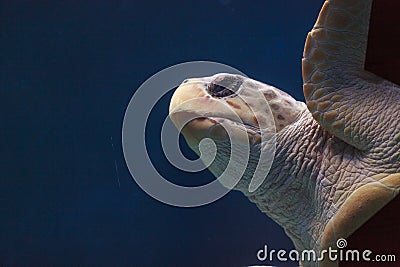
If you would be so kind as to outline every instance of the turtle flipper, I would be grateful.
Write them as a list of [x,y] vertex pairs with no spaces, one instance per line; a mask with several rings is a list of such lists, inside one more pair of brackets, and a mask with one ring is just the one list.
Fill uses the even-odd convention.
[[[377,181],[365,185],[356,190],[343,204],[329,222],[326,227],[321,237],[320,245],[320,249],[327,249],[330,247],[335,247],[338,239],[348,237],[352,234],[361,226],[376,214],[381,209],[387,204],[398,196],[400,191],[400,173],[390,174],[383,173],[369,178],[373,181]],[[331,266],[327,260],[322,266]]]
[[[308,34],[303,55],[303,89],[307,105],[313,116],[326,130],[348,143],[360,149],[367,149],[378,144],[380,136],[389,134],[385,129],[398,129],[399,125],[392,125],[393,117],[398,118],[400,114],[400,108],[398,104],[400,100],[400,90],[398,86],[364,70],[365,59],[366,55],[372,0],[328,0],[324,4],[313,30]],[[389,135],[396,135],[392,130]]]

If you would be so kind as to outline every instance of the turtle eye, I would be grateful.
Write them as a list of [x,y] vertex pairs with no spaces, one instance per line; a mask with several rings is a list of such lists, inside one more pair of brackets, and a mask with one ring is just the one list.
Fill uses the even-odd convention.
[[210,94],[214,97],[226,97],[231,95],[235,93],[235,92],[226,87],[223,86],[218,84],[212,83],[210,83],[208,87],[208,90]]
[[243,82],[243,79],[239,77],[235,76],[221,76],[223,77],[218,77],[215,79],[208,85],[207,90],[211,96],[216,97],[222,98],[223,97],[233,96],[238,91],[240,87]]

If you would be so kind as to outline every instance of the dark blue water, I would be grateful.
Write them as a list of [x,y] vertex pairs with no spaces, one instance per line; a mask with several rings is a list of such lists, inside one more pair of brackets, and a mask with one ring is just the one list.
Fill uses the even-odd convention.
[[[126,106],[136,89],[149,77],[164,68],[179,63],[194,60],[209,60],[231,65],[251,77],[281,88],[298,99],[302,99],[301,58],[306,33],[311,29],[323,1],[245,1],[222,0],[218,1],[140,1],[39,1],[3,1],[0,5],[0,86],[1,111],[0,146],[0,265],[29,266],[240,266],[259,263],[255,253],[266,244],[271,248],[294,248],[291,242],[284,234],[283,230],[238,192],[231,192],[219,201],[203,207],[188,209],[172,207],[159,202],[146,195],[132,179],[124,161],[121,144],[121,127]],[[155,130],[167,113],[170,94],[157,107],[161,112],[152,116]],[[158,141],[151,138],[147,141],[151,156],[156,158],[160,150]],[[159,168],[166,174],[173,173],[174,169],[161,159]],[[203,172],[198,178],[207,181],[214,178],[207,172]],[[183,173],[179,181],[192,180],[197,177]],[[282,263],[274,262],[280,266],[289,266]]]

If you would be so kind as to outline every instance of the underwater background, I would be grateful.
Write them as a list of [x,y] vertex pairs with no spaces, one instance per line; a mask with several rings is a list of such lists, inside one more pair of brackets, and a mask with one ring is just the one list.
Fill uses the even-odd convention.
[[[268,245],[269,249],[293,249],[293,244],[281,228],[261,212],[240,193],[234,191],[214,203],[198,208],[177,208],[160,203],[143,192],[131,177],[124,160],[121,143],[121,129],[125,109],[136,89],[148,78],[162,69],[178,63],[199,60],[215,61],[234,67],[255,79],[280,88],[302,101],[301,58],[306,35],[313,25],[323,0],[285,1],[241,1],[237,0],[197,1],[17,1],[0,2],[0,96],[1,102],[0,153],[0,265],[14,266],[243,266],[259,264],[295,267],[295,263],[263,262],[257,261],[257,251]],[[172,91],[158,102],[148,121],[146,141],[150,157],[160,172],[170,180],[183,185],[198,185],[215,179],[208,171],[195,174],[181,172],[170,165],[160,151],[159,129],[167,114]],[[189,157],[195,157],[182,141],[183,152]]]

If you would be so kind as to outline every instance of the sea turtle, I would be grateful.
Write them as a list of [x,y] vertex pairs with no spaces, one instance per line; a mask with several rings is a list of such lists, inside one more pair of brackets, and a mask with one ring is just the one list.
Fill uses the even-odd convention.
[[[329,0],[324,3],[315,25],[306,40],[302,62],[303,88],[306,104],[296,100],[279,89],[242,76],[229,74],[218,74],[211,77],[188,79],[179,86],[171,99],[170,116],[179,129],[182,125],[184,114],[196,114],[203,117],[193,120],[184,127],[182,132],[189,145],[198,153],[197,147],[201,139],[208,137],[214,138],[218,148],[216,159],[208,168],[216,176],[220,175],[229,157],[227,132],[215,126],[222,121],[232,121],[231,116],[213,104],[216,100],[231,107],[241,119],[241,123],[246,129],[250,141],[251,155],[256,157],[265,146],[260,138],[260,127],[250,104],[242,99],[239,92],[245,88],[249,94],[259,92],[263,94],[272,112],[276,130],[276,150],[271,168],[261,186],[251,193],[248,186],[258,161],[250,159],[243,177],[235,188],[241,191],[265,213],[282,226],[293,241],[297,250],[313,249],[320,251],[330,246],[335,246],[337,239],[347,237],[384,206],[399,194],[400,186],[400,86],[364,70],[372,0]],[[307,266],[322,265],[318,262],[302,262]],[[194,103],[184,106],[177,111],[177,107],[189,100]],[[337,263],[323,262],[327,265]]]

